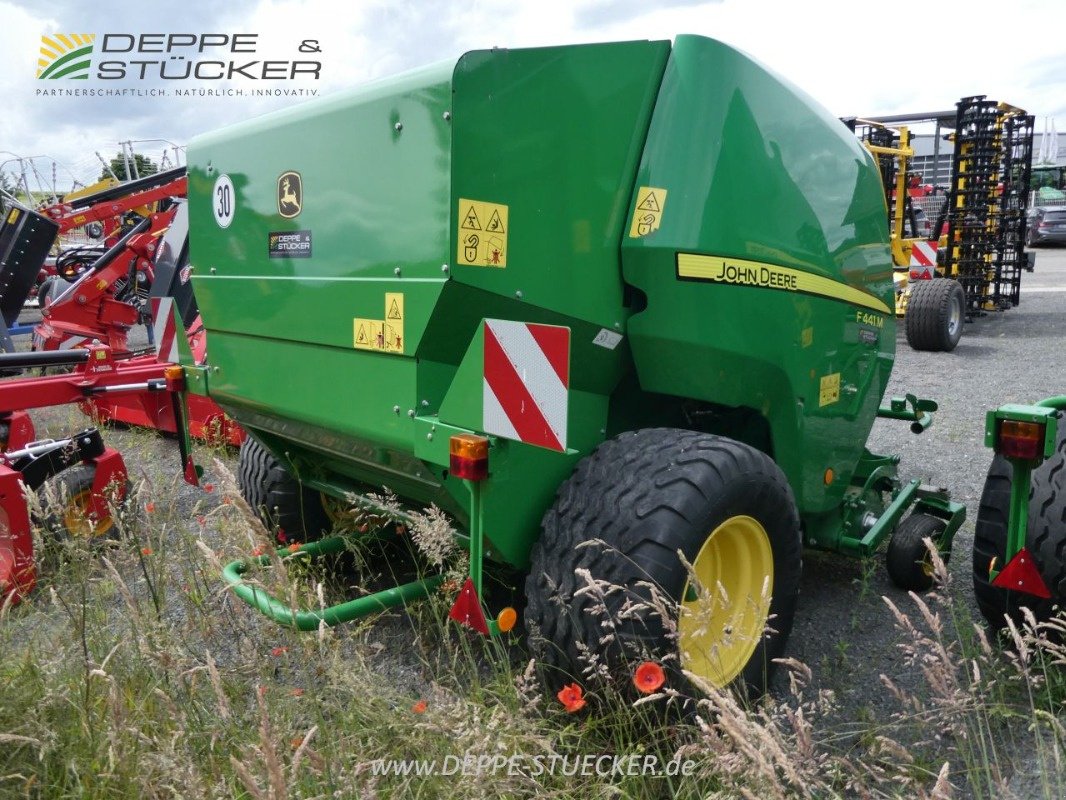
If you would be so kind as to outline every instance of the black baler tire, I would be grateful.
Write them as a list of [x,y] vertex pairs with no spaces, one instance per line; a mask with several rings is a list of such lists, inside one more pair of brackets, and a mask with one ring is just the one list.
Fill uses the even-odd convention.
[[915,513],[900,523],[890,539],[886,554],[886,567],[890,577],[896,586],[906,591],[922,592],[932,588],[935,576],[928,570],[932,560],[929,551],[924,542],[925,537],[931,539],[935,545],[939,545],[939,539],[947,524],[942,520],[927,514]]
[[1006,626],[1006,615],[1019,624],[1023,621],[1022,607],[1028,607],[1039,621],[1049,619],[1066,595],[1066,415],[1059,413],[1058,418],[1058,439],[1055,452],[1031,474],[1026,545],[1052,596],[1049,600],[992,586],[987,574],[993,556],[998,570],[1004,567],[1012,474],[1012,467],[1006,459],[996,454],[992,460],[982,494],[975,528],[973,554],[973,584],[978,607],[992,629],[999,630]]
[[[585,683],[582,647],[606,662],[613,682],[625,690],[633,660],[651,654],[659,658],[678,652],[659,617],[651,615],[620,625],[614,641],[604,641],[604,630],[589,609],[597,602],[587,595],[573,596],[583,584],[574,570],[587,569],[593,577],[627,589],[610,597],[612,615],[625,597],[647,600],[647,591],[638,582],[654,582],[676,602],[688,581],[688,572],[676,554],[679,549],[691,564],[719,521],[743,514],[754,517],[765,528],[772,551],[774,574],[770,611],[773,630],[764,636],[734,683],[753,695],[764,693],[774,660],[782,655],[793,621],[802,566],[802,546],[797,509],[789,484],[776,464],[765,454],[734,440],[702,433],[673,429],[647,429],[620,435],[605,442],[580,462],[572,476],[562,485],[543,520],[541,537],[533,548],[531,568],[526,583],[527,608],[525,615],[531,648],[552,691],[574,680]],[[661,662],[672,673],[672,685],[684,685],[674,657]],[[606,544],[580,545],[597,539]]]
[[[947,278],[935,278],[931,280],[915,280],[910,283],[911,291],[905,316],[905,327],[908,344],[915,350],[949,352],[955,349],[961,337],[966,307],[965,293],[959,281]],[[953,335],[948,326],[954,299],[958,302],[960,318],[957,332]]]
[[244,498],[271,532],[277,532],[279,542],[308,541],[318,538],[332,526],[325,511],[319,492],[301,485],[262,444],[249,435],[241,445],[238,467],[238,485]]

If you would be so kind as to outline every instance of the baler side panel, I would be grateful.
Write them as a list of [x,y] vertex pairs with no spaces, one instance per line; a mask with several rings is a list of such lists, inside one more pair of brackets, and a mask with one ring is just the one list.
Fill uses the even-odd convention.
[[[403,474],[410,475],[413,496],[430,497],[435,479],[411,455],[415,423],[408,411],[418,410],[416,349],[446,280],[440,266],[448,260],[451,171],[451,64],[438,65],[195,138],[189,149],[191,249],[195,290],[210,339],[210,394],[241,422],[284,439],[293,457],[312,465],[326,456],[349,460],[348,477],[401,488]],[[225,229],[216,222],[213,192],[221,174],[230,178],[235,193],[231,225]],[[388,350],[360,347],[359,320],[390,322]],[[275,235],[299,233],[311,239],[310,255],[281,257],[273,245]],[[390,319],[389,301],[402,297],[403,326]],[[282,214],[283,191],[297,192],[298,214],[290,204]],[[281,182],[288,172],[298,173],[301,192]]]
[[[481,431],[483,422],[483,345],[478,333],[485,318],[562,326],[570,330],[570,387],[568,395],[568,452],[563,453],[500,438],[490,457],[490,478],[482,495],[484,530],[492,553],[515,566],[526,566],[531,546],[540,533],[540,519],[577,461],[604,439],[609,397],[630,364],[628,346],[620,337],[627,315],[618,249],[632,186],[670,44],[666,42],[628,42],[574,47],[482,51],[465,54],[456,67],[454,77],[450,277],[419,346],[419,393],[444,423]],[[503,266],[464,264],[460,235],[498,236]],[[507,239],[490,230],[491,214],[499,208]],[[461,503],[465,487],[449,480],[445,485]]]
[[[657,230],[638,238],[622,239],[625,280],[647,293],[648,307],[630,319],[628,331],[642,389],[753,410],[768,418],[773,436],[773,454],[791,482],[801,512],[825,511],[838,503],[859,458],[888,379],[895,349],[891,262],[880,184],[870,159],[843,125],[802,93],[740,53],[709,39],[679,36],[663,79],[631,205],[637,204],[640,186],[667,190]],[[722,274],[727,261],[734,271]]]
[[[639,161],[670,43],[648,41],[537,49],[476,51],[462,57],[455,69],[452,223],[452,279],[561,315],[611,328],[624,322],[623,287],[618,265],[618,242],[628,209],[629,187]],[[458,234],[469,208],[460,199],[491,202],[508,206],[506,267],[465,265]]]

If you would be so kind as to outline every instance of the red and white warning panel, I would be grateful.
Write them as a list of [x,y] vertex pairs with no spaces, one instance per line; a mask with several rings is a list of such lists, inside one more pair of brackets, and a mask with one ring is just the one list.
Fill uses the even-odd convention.
[[934,241],[917,240],[912,243],[910,266],[930,267],[935,266],[937,256],[938,242]]
[[176,326],[172,312],[173,304],[173,297],[151,298],[153,317],[153,336],[157,355],[160,360],[178,363],[179,358]]
[[486,433],[558,451],[566,451],[569,381],[569,355],[570,331],[567,327],[489,319],[484,322],[483,429]]

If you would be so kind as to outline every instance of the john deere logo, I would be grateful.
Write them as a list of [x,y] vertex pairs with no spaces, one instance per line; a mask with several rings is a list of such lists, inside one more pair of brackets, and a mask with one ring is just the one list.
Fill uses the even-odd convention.
[[60,78],[85,79],[89,77],[90,63],[96,34],[51,34],[42,36],[38,62],[37,79],[56,79]]
[[278,213],[285,218],[293,218],[300,214],[302,207],[303,192],[302,187],[302,180],[300,174],[294,171],[287,171],[279,176],[278,183]]

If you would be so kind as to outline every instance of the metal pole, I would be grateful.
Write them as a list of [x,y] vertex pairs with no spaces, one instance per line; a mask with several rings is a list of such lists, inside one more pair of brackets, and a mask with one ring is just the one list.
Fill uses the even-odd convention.
[[940,138],[941,128],[939,120],[937,120],[935,129],[933,153],[934,173],[934,187],[940,185],[940,179],[941,167],[939,158],[940,146]]
[[125,166],[126,181],[131,180],[133,175],[130,164],[130,160],[127,154],[126,143],[124,142],[120,142],[122,150],[122,156]]
[[26,171],[24,159],[20,158],[19,161],[19,165],[21,176],[21,181],[25,195],[26,205],[31,205],[31,198],[30,189],[28,183],[28,177]]
[[109,161],[105,160],[101,154],[96,150],[96,155],[106,170],[116,182],[119,182],[119,179],[117,175],[114,171]]

